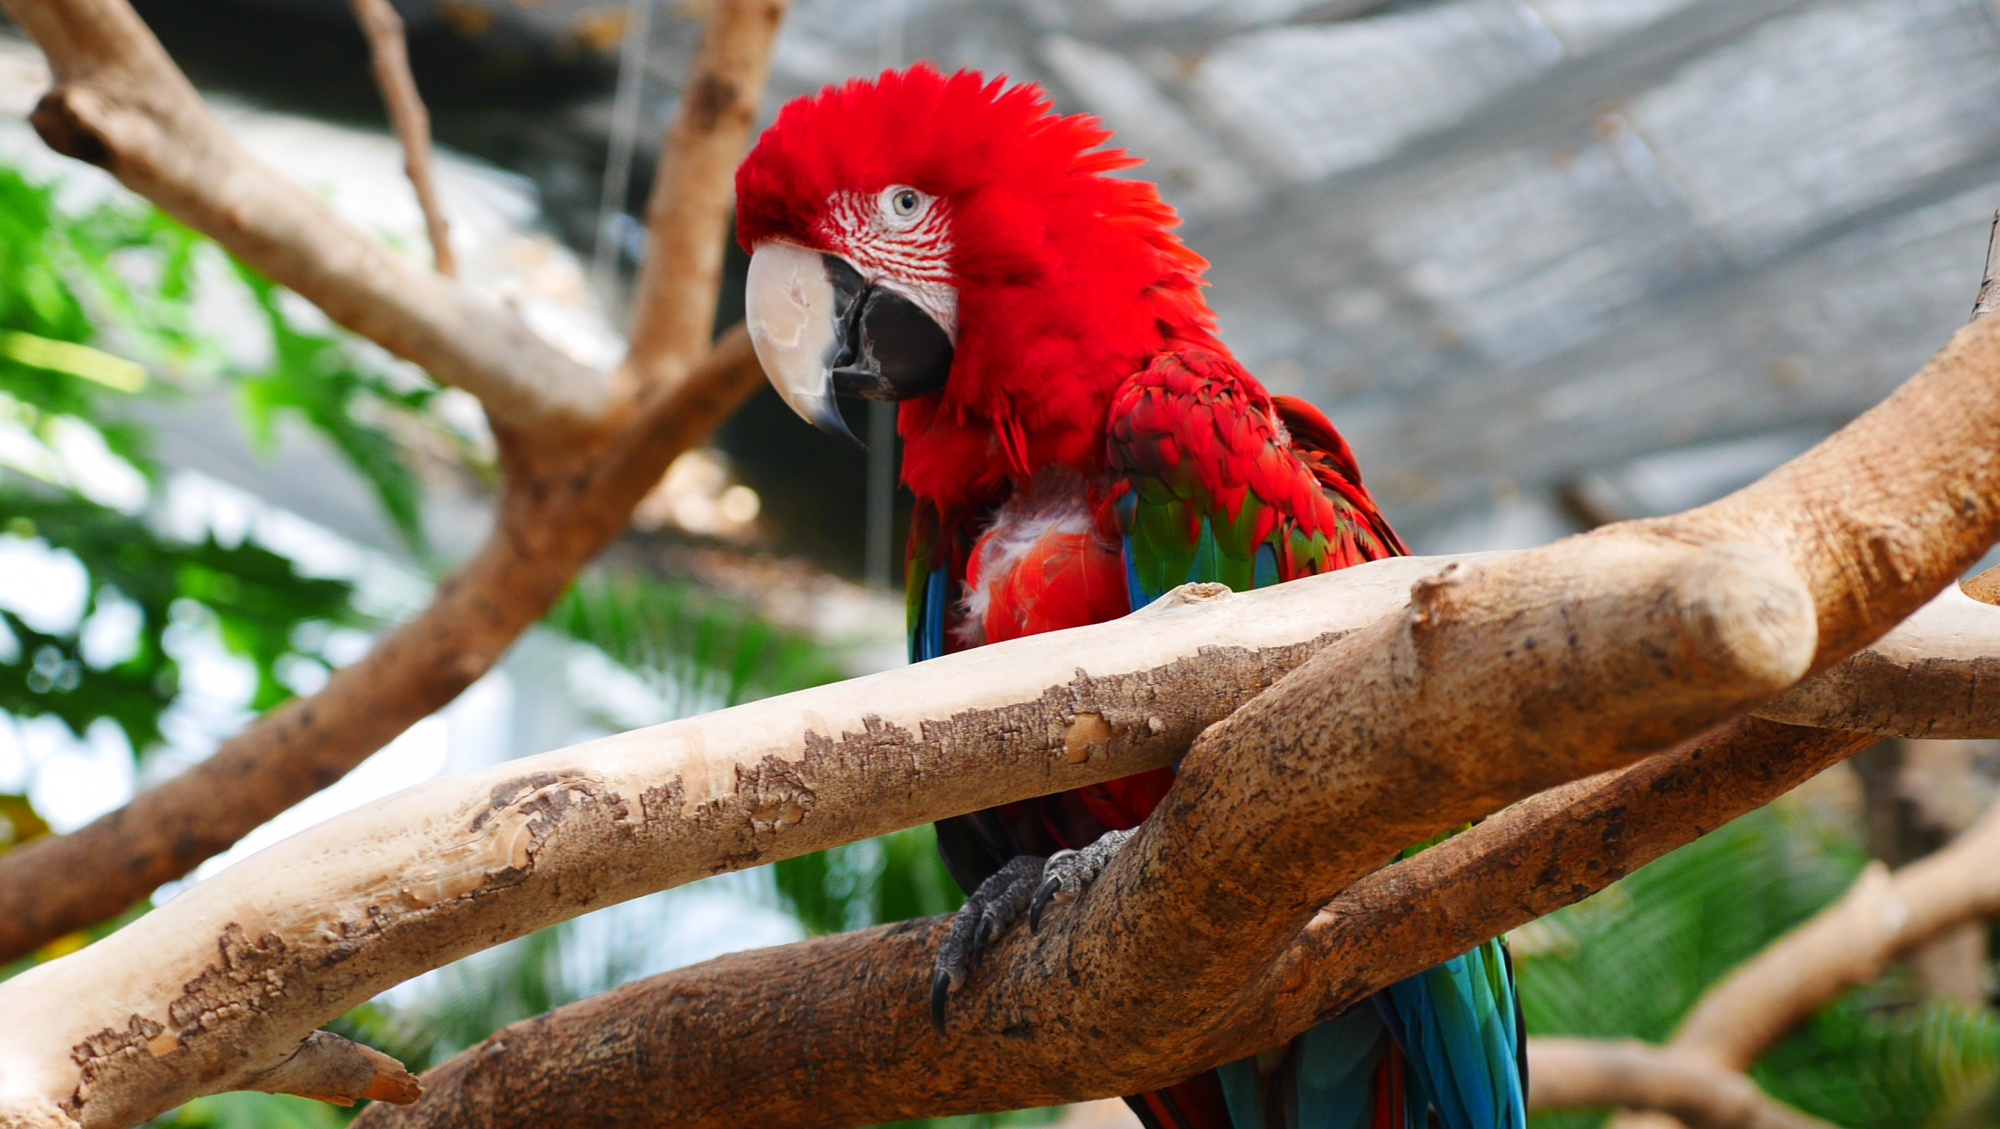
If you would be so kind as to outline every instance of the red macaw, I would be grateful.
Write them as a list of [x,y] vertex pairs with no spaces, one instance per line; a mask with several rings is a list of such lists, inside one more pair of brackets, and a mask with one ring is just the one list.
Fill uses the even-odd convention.
[[[917,499],[906,564],[912,661],[1011,638],[1116,618],[1191,580],[1248,589],[1405,552],[1363,485],[1352,453],[1326,417],[1303,401],[1270,395],[1223,346],[1201,291],[1206,263],[1172,233],[1179,220],[1149,183],[1109,175],[1136,165],[1091,117],[1056,115],[1039,88],[921,66],[824,90],[786,105],[737,173],[738,237],[751,256],[746,320],[758,355],[779,393],[809,423],[851,439],[834,403],[836,393],[898,402],[904,482]],[[1512,972],[1500,942],[1491,942],[1323,1023],[1280,1049],[1127,1101],[1151,1129],[1424,1128],[1428,1106],[1449,1129],[1522,1129],[1525,1064]],[[1022,915],[1077,895],[1172,785],[1169,769],[943,821],[937,826],[941,855],[969,896],[940,955],[931,1005],[937,1026],[976,954]]]

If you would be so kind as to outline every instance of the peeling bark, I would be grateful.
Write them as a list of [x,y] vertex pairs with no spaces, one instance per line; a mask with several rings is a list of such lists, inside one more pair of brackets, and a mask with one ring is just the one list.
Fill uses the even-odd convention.
[[[1099,1033],[1075,1040],[1028,1025],[1001,1029],[956,1021],[948,1041],[932,1032],[925,1005],[932,956],[948,921],[931,919],[734,955],[650,978],[512,1026],[424,1076],[426,1095],[411,1108],[366,1110],[356,1129],[523,1129],[550,1124],[803,1127],[840,1126],[1076,1101],[1156,1087],[1267,1047],[1387,985],[1590,894],[1650,861],[1769,801],[1869,743],[1873,738],[1744,719],[1664,754],[1535,796],[1416,856],[1366,876],[1321,909],[1261,976],[1245,972],[1236,993],[1218,1006],[1178,993],[1187,1018],[1227,1009],[1229,1020],[1201,1035],[1188,1022],[1152,1034],[1147,1060],[1123,1073],[1098,1066]],[[1043,976],[1014,962],[987,990],[1017,999],[1022,1010],[1060,1013],[1069,1007],[1070,975]],[[1003,941],[1003,951],[1027,943],[1018,935]]]

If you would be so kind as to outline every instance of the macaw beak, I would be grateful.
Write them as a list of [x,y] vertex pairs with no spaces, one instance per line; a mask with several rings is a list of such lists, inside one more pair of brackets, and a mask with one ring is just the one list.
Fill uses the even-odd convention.
[[816,252],[788,243],[774,241],[759,244],[751,256],[747,280],[746,323],[757,357],[777,392],[798,415],[825,433],[862,446],[843,421],[834,398],[838,395],[897,402],[941,390],[952,365],[953,345],[945,330],[913,301],[881,286],[868,284],[852,264],[837,255]]

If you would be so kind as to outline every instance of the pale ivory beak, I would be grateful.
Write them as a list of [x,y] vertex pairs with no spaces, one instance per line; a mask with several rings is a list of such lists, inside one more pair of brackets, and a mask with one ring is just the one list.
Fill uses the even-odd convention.
[[834,287],[822,255],[793,244],[774,241],[758,245],[751,256],[746,285],[746,323],[756,355],[775,390],[798,415],[824,432],[856,441],[844,422],[836,405],[831,377],[832,366],[841,349],[842,309],[838,309]]
[[752,255],[747,279],[746,320],[756,353],[773,386],[797,414],[822,431],[860,446],[838,413],[836,394],[893,403],[936,393],[944,387],[954,360],[953,338],[928,311],[889,285],[872,284],[845,258],[774,240],[758,245]]

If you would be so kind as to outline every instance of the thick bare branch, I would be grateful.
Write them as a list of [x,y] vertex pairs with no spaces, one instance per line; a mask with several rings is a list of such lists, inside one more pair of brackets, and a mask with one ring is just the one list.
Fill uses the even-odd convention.
[[[1627,769],[1567,785],[1515,805],[1418,857],[1366,876],[1319,912],[1267,975],[1244,974],[1228,1025],[1200,1039],[1187,1027],[1158,1034],[1146,1067],[1118,1078],[1096,1070],[1097,1040],[1078,1046],[1062,1070],[1011,1052],[1012,1042],[957,1031],[944,1043],[931,1030],[924,1003],[940,921],[922,921],[731,956],[644,980],[509,1028],[425,1076],[426,1096],[407,1110],[376,1109],[363,1114],[364,1129],[508,1129],[560,1122],[587,1108],[596,1124],[724,1127],[750,1122],[775,1127],[832,1126],[1072,1101],[1146,1089],[1265,1047],[1382,987],[1594,892],[1645,863],[1767,802],[1873,740],[1746,719]],[[1008,985],[1046,1014],[1064,1010],[1068,977]],[[1219,1004],[1176,994],[1192,1017]],[[1043,1037],[1037,1023],[1006,1032],[1014,1037]]]
[[[1403,560],[1383,563],[1252,595],[1211,602],[1211,606],[1253,619],[1268,643],[1274,635],[1284,640],[1231,675],[1212,644],[1229,641],[1186,620],[1191,609],[1162,610],[1173,644],[1191,655],[1207,643],[1206,664],[1181,670],[1187,681],[1174,686],[1144,685],[1137,700],[1118,698],[1118,680],[1105,672],[1124,668],[1064,649],[1045,673],[1029,666],[1013,696],[986,671],[1010,669],[1019,661],[1006,649],[983,651],[959,661],[981,667],[982,675],[970,678],[949,664],[930,666],[884,678],[931,678],[950,688],[976,687],[983,704],[1015,707],[988,710],[986,736],[960,716],[948,728],[907,720],[880,706],[840,709],[782,700],[717,718],[679,724],[649,735],[655,747],[700,749],[699,771],[690,777],[690,765],[669,762],[651,767],[653,785],[631,780],[607,794],[630,793],[642,809],[659,807],[642,798],[656,792],[681,795],[685,806],[692,785],[695,795],[713,794],[724,807],[704,810],[716,844],[705,862],[701,855],[673,854],[680,876],[659,871],[665,851],[658,835],[695,845],[666,826],[638,837],[614,835],[619,850],[636,853],[629,863],[605,858],[598,835],[573,831],[574,862],[542,852],[534,861],[543,880],[562,886],[566,865],[593,877],[567,879],[573,893],[561,903],[524,913],[509,904],[537,893],[531,888],[498,890],[462,903],[410,903],[406,867],[361,865],[358,872],[376,885],[358,890],[354,919],[373,922],[368,936],[343,938],[344,972],[357,973],[369,967],[368,955],[393,962],[373,972],[374,980],[353,986],[357,998],[458,953],[463,946],[478,947],[495,939],[494,927],[517,933],[546,922],[533,912],[562,916],[715,869],[724,869],[799,851],[991,803],[1015,793],[1046,790],[1119,775],[1167,761],[1200,724],[1222,715],[1330,635],[1371,617],[1411,578],[1437,562]],[[515,817],[532,825],[548,804],[587,821],[590,807],[617,806],[600,794],[607,751],[584,750],[546,760],[510,766],[508,780],[447,782],[432,789],[455,791],[467,813],[457,820],[471,826],[496,807],[523,813]],[[175,910],[199,915],[205,897],[230,905],[232,885],[254,889],[261,881],[254,870],[237,867],[228,877],[196,889],[132,930],[91,949],[83,963],[118,960],[113,951],[128,937],[134,945],[150,945],[151,959],[163,969],[175,962],[137,935],[157,928],[185,938],[203,936],[202,930],[177,927],[170,922]],[[991,782],[975,782],[974,764],[993,760],[1022,729],[1051,733],[1050,756],[1061,756],[1062,770],[1030,760],[1025,766],[1033,785],[1004,785],[1010,792],[970,791],[963,796],[921,781],[944,779],[966,788],[992,787]],[[927,766],[899,748],[892,769],[915,769],[915,775],[852,779],[838,767],[843,756],[860,755],[867,766],[875,746],[899,746],[902,733],[914,731],[931,740],[957,741],[960,764],[951,769]],[[813,731],[847,735],[821,748],[833,756],[816,764],[811,737],[784,758],[800,760],[804,766],[778,772],[768,758],[774,746],[761,738],[767,727],[754,722],[754,710],[804,710]],[[480,890],[519,866],[515,847],[509,846],[491,861],[472,850],[461,860],[464,869],[432,879],[446,889]],[[391,825],[409,830],[409,844],[371,830],[331,826],[323,834],[333,841],[363,840],[384,851],[421,851],[437,825],[402,814],[390,819]],[[858,788],[850,802],[868,807],[871,823],[833,822],[828,840],[818,833],[790,834],[786,828],[806,824],[806,814],[826,811],[836,797],[835,784]],[[1107,637],[1100,650],[1116,651],[1127,662],[1148,652],[1133,649],[1129,623],[1094,629]],[[425,921],[425,944],[385,953],[403,942],[391,909]],[[305,859],[333,859],[331,843],[300,840],[291,845],[303,854],[289,863],[273,862],[280,873],[294,873]],[[952,700],[903,689],[886,696],[900,708]],[[1091,671],[1066,691],[1073,697],[1048,699],[1048,686],[1064,687],[1064,671]],[[882,795],[922,793],[921,806],[906,811],[880,800]],[[1194,716],[1171,712],[1191,694],[1207,696]],[[187,975],[162,972],[161,992],[175,992]],[[1341,588],[1361,596],[1350,604],[1325,600],[1325,592]],[[489,835],[513,834],[514,823],[488,820]],[[315,936],[300,939],[306,947],[292,952],[285,961],[307,960]],[[309,932],[318,933],[324,905],[310,908]],[[1034,640],[1034,649],[1065,644],[1059,636]],[[315,996],[308,1024],[319,1022],[323,997]],[[613,740],[610,748],[634,749],[634,737]],[[673,822],[650,810],[645,824],[660,825]],[[209,960],[198,943],[189,958],[197,964]],[[206,912],[218,921],[234,918],[227,908]],[[601,878],[606,870],[629,876],[613,884]],[[349,860],[335,868],[352,875],[357,864]],[[731,757],[731,740],[749,750]],[[1485,557],[1494,566],[1513,563],[1503,558]],[[1728,576],[1738,563],[1730,560],[1721,575]],[[1074,768],[1081,774],[1073,779],[1060,774]],[[459,914],[464,917],[456,926],[446,918]],[[718,736],[715,725],[733,726]],[[411,803],[436,805],[429,797]],[[1449,593],[1449,584],[1432,593]],[[765,834],[773,843],[757,842]]]
[[403,22],[388,0],[351,0],[351,5],[369,43],[376,83],[404,153],[406,171],[425,220],[437,272],[448,277],[455,274],[455,264],[449,240],[449,230],[438,195],[433,170],[432,145],[429,117],[411,73]]
[[1867,732],[1882,737],[1925,738],[1989,738],[2000,734],[2000,609],[1967,593],[1985,580],[1977,577],[1966,589],[1950,584],[1936,598],[1870,647],[1755,710],[1759,716],[1787,723]]
[[497,421],[520,427],[579,429],[598,426],[611,406],[608,380],[537,338],[510,312],[422,268],[346,223],[317,198],[254,159],[230,137],[125,0],[0,0],[47,54],[57,82],[32,115],[35,128],[55,151],[105,168],[127,186],[222,245],[241,260],[314,302],[333,320],[479,398]]
[[40,839],[0,857],[0,959],[12,959],[72,930],[109,918],[228,847],[253,828],[329,784],[413,724],[441,707],[487,671],[523,630],[547,613],[577,570],[623,528],[630,511],[674,456],[701,438],[762,384],[761,372],[741,330],[727,338],[670,401],[655,407],[598,466],[561,477],[518,467],[518,484],[505,496],[495,533],[476,556],[443,584],[433,602],[354,665],[338,671],[320,693],[277,709],[226,743],[212,757],[71,834]]
[[1698,1129],[1833,1129],[1830,1124],[1768,1097],[1744,1074],[1723,1068],[1702,1058],[1633,1041],[1539,1038],[1529,1040],[1531,1111],[1583,1109],[1632,1109],[1665,1112]]
[[735,169],[746,147],[766,82],[771,46],[788,4],[783,0],[723,0],[717,3],[690,78],[683,88],[681,111],[669,133],[648,206],[648,251],[641,269],[633,320],[631,354],[626,364],[648,385],[679,381],[711,333]]
[[[352,1004],[418,969],[603,903],[692,877],[1166,762],[1193,730],[1175,695],[1146,684],[1138,701],[1117,699],[1114,672],[1159,649],[1135,645],[1134,628],[1166,631],[1181,649],[1200,645],[1172,607],[1137,620],[1035,639],[694,721],[407,793],[380,811],[328,824],[206,884],[81,955],[32,971],[6,987],[40,999],[79,998],[66,981],[128,964],[143,950],[157,996],[170,1014],[219,929],[226,970],[272,963],[314,979],[314,991],[255,1001],[131,1075],[119,1054],[81,1055],[96,1118],[115,1125],[228,1081],[241,1055],[301,1037],[328,1006]],[[1413,610],[1346,635],[1198,743],[1164,809],[1171,831],[1140,836],[1181,853],[1110,871],[1093,896],[1135,907],[1060,953],[1044,947],[1011,978],[1041,983],[1059,961],[1074,984],[1123,967],[1123,946],[1178,949],[1152,983],[1091,985],[1130,1024],[1135,1002],[1191,992],[1222,998],[1241,983],[1241,960],[1268,962],[1305,923],[1254,901],[1255,891],[1334,890],[1371,869],[1386,851],[1561,779],[1607,766],[1778,688],[1804,668],[1812,649],[1811,609],[1784,559],[1740,545],[1710,551],[1613,532],[1482,564],[1461,562],[1415,586]],[[1403,580],[1427,562],[1397,560],[1210,604],[1253,608],[1261,631],[1296,629],[1323,590]],[[241,934],[239,900],[277,881],[296,885],[304,867],[328,875],[311,907],[260,911],[257,939]],[[974,757],[1024,731],[1048,734],[1022,785]],[[1033,701],[1028,712],[969,714],[988,729],[983,749],[967,716],[909,715],[971,689],[987,704]],[[1294,797],[1257,813],[1203,819],[1199,799],[1208,793]],[[117,1018],[68,1009],[72,1047],[118,1035]],[[1223,890],[1197,882],[1198,858],[1256,856]],[[1009,993],[979,993],[984,1031],[1016,1026]],[[1146,937],[1147,897],[1172,899],[1171,937]],[[1261,960],[1236,916],[1277,917]],[[1104,659],[1071,654],[1064,645],[1095,632]],[[414,870],[446,826],[457,848]],[[1299,764],[1296,755],[1360,739],[1367,745]],[[1227,945],[1185,945],[1196,923]],[[1146,871],[1180,881],[1104,885]],[[1139,1069],[1134,1047],[1107,1069]],[[961,759],[955,772],[933,759],[949,751]],[[1105,1029],[1087,1013],[1071,1029]],[[328,934],[328,914],[352,924]]]

